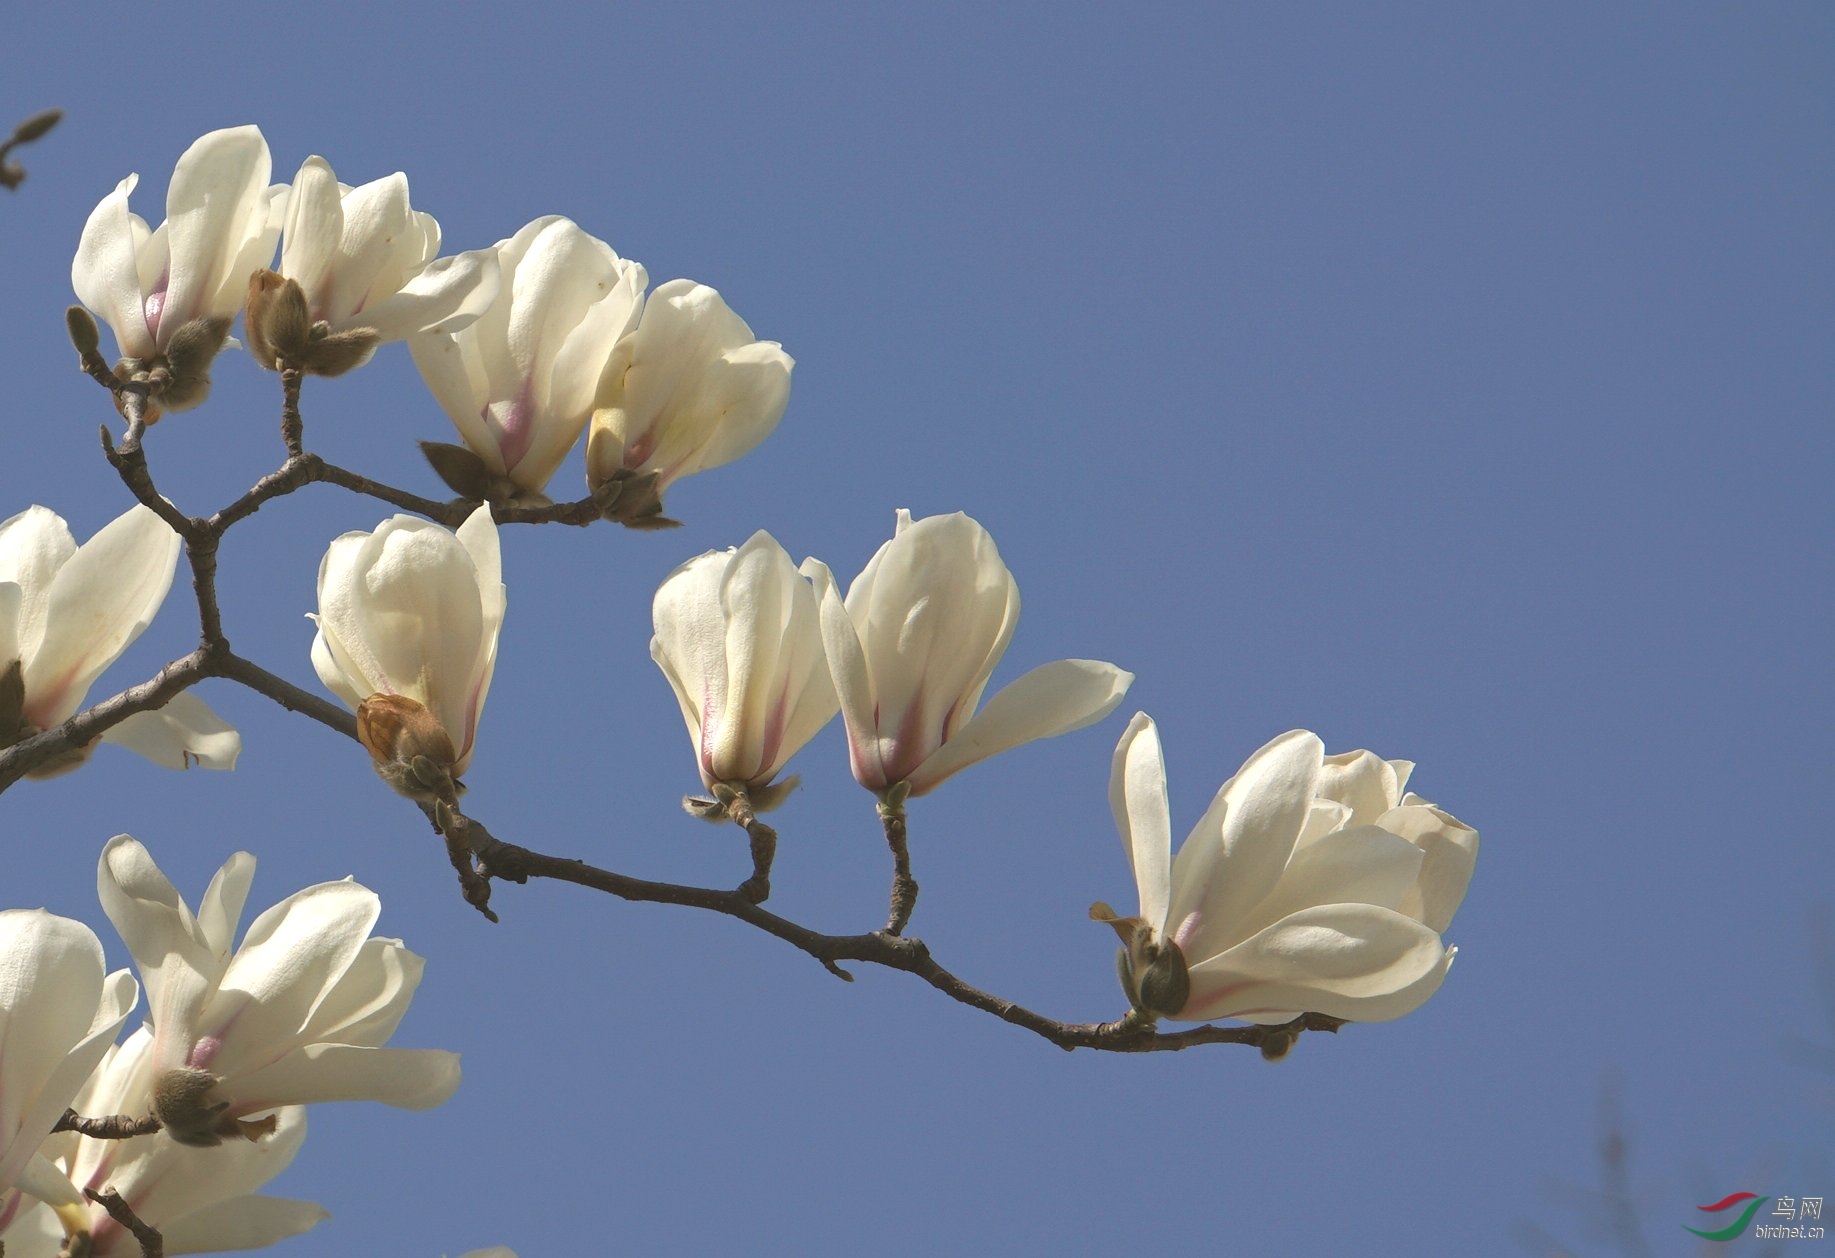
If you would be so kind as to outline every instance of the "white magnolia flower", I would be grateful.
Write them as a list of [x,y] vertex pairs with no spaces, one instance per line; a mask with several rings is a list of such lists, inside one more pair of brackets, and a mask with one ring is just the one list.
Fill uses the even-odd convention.
[[107,843],[98,866],[98,891],[104,909],[129,948],[146,986],[151,1041],[143,1091],[122,1112],[156,1112],[167,1135],[185,1145],[215,1145],[225,1137],[258,1138],[272,1130],[272,1120],[248,1121],[283,1106],[338,1100],[371,1100],[420,1110],[444,1103],[460,1082],[456,1053],[382,1048],[406,1013],[424,964],[398,940],[368,936],[381,910],[376,893],[350,880],[319,884],[296,893],[255,918],[238,949],[231,946],[256,865],[253,856],[238,852],[217,872],[195,915],[139,842],[124,834]]
[[322,682],[360,715],[360,732],[380,769],[427,755],[456,779],[470,766],[477,728],[494,670],[505,604],[496,527],[489,506],[480,506],[455,533],[418,518],[398,514],[371,533],[349,532],[334,540],[322,560],[318,584],[319,608],[312,660]]
[[624,258],[565,218],[553,216],[536,220],[496,246],[501,281],[495,300],[478,320],[457,331],[429,331],[409,338],[410,349],[427,385],[491,477],[503,479],[521,496],[537,499],[590,418],[600,381],[616,344],[637,322],[647,281],[644,267]]
[[[76,1184],[99,1191],[113,1187],[138,1217],[161,1232],[167,1255],[259,1249],[306,1231],[330,1216],[318,1203],[253,1195],[292,1162],[307,1133],[304,1107],[290,1106],[274,1111],[272,1132],[257,1141],[235,1140],[213,1148],[187,1147],[162,1133],[125,1140],[95,1140],[72,1133],[59,1134],[46,1145],[47,1156]],[[144,1027],[113,1049],[73,1103],[80,1114],[97,1115],[143,1112],[151,1085],[152,1037]],[[51,1258],[58,1253],[63,1234],[46,1210],[21,1210],[13,1221],[0,1202],[0,1238],[8,1258]],[[91,1258],[140,1258],[141,1246],[99,1206],[85,1201],[79,1225],[91,1234]]]
[[712,288],[681,278],[659,286],[649,297],[635,332],[623,341],[605,373],[587,447],[588,482],[596,489],[619,471],[656,474],[658,492],[681,477],[731,462],[752,450],[777,426],[787,404],[794,361],[776,342],[760,341]]
[[805,565],[821,601],[823,635],[847,731],[855,780],[878,793],[906,781],[912,795],[922,795],[962,769],[1021,744],[1086,727],[1116,708],[1134,676],[1100,660],[1062,660],[1035,668],[1001,690],[977,713],[983,692],[1012,635],[1019,611],[1018,591],[988,532],[962,513],[913,521],[908,511],[898,511],[896,537],[881,547],[841,599],[828,568],[812,560]]
[[471,324],[488,308],[497,295],[498,272],[494,250],[478,250],[440,259],[441,228],[431,215],[411,209],[407,177],[399,172],[355,188],[340,183],[325,159],[313,155],[301,167],[292,186],[277,271],[301,284],[312,320],[326,322],[333,333],[361,327],[375,330],[383,341],[399,341],[416,332],[453,332]]
[[128,198],[139,176],[130,174],[94,209],[84,228],[72,268],[72,282],[79,299],[110,325],[125,358],[147,360],[166,353],[180,329],[199,320],[221,320],[223,332],[243,304],[251,273],[266,267],[273,257],[286,206],[287,186],[268,184],[272,163],[264,138],[255,126],[245,126],[209,132],[191,145],[178,162],[167,190],[167,220],[155,231],[128,209]]
[[1454,957],[1440,940],[1465,893],[1477,850],[1477,833],[1402,788],[1412,765],[1359,751],[1326,758],[1316,734],[1294,730],[1264,745],[1221,789],[1174,859],[1167,792],[1157,727],[1139,713],[1116,748],[1111,779],[1111,806],[1131,859],[1139,892],[1139,916],[1123,919],[1099,903],[1091,915],[1112,924],[1125,943],[1120,966],[1131,999],[1144,1013],[1195,1022],[1228,1017],[1274,1025],[1309,1011],[1357,1021],[1385,1021],[1413,1011],[1438,989]]
[[0,1228],[23,1207],[16,1195],[8,1199],[5,1191],[16,1188],[51,1205],[74,1229],[87,1209],[75,1185],[37,1151],[103,1057],[138,998],[137,984],[126,969],[104,976],[104,956],[99,940],[86,925],[39,910],[0,910]]
[[[91,685],[147,627],[170,588],[181,546],[179,538],[149,507],[132,507],[78,548],[63,518],[38,505],[0,523],[0,747],[63,723],[79,710]],[[240,751],[240,736],[189,690],[156,710],[131,716],[101,735],[167,767],[232,768]],[[47,767],[52,772],[74,767],[80,758]],[[19,671],[11,683],[9,670],[16,661]]]
[[753,792],[768,787],[786,762],[835,715],[839,704],[825,659],[817,601],[810,586],[775,539],[762,529],[737,549],[707,552],[676,569],[657,591],[653,607],[654,629],[650,653],[674,689],[695,748],[703,782],[711,788],[718,781]]

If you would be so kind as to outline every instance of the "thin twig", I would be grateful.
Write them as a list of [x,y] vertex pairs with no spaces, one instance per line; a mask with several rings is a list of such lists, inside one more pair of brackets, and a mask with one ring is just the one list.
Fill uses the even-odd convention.
[[908,845],[906,816],[902,797],[895,799],[889,797],[880,801],[877,807],[886,839],[894,860],[894,873],[890,896],[889,916],[884,930],[886,934],[896,936],[902,933],[908,923],[917,901],[919,886],[911,873]]
[[141,1248],[142,1258],[164,1258],[163,1239],[160,1233],[138,1217],[116,1190],[111,1187],[99,1193],[85,1187],[85,1194],[88,1199],[102,1206],[113,1220],[135,1237]]
[[16,126],[10,136],[0,144],[0,185],[10,190],[18,187],[26,177],[26,171],[17,163],[8,159],[14,149],[37,140],[47,133],[62,119],[62,109],[53,108],[39,112]]
[[158,1116],[151,1114],[139,1117],[123,1114],[89,1117],[78,1115],[74,1109],[67,1109],[52,1130],[52,1134],[69,1131],[97,1140],[120,1140],[156,1133],[164,1127]]
[[771,870],[774,862],[777,840],[776,831],[757,817],[748,795],[742,789],[734,792],[734,797],[725,803],[728,816],[748,834],[753,873],[737,888],[737,893],[754,904],[761,904],[769,897]]

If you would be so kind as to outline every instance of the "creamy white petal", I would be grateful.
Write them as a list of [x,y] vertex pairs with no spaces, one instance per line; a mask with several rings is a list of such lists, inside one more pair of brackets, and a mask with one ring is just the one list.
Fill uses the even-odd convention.
[[150,508],[138,505],[105,526],[58,569],[46,600],[44,640],[26,665],[27,718],[43,729],[62,722],[76,711],[92,682],[147,628],[171,585],[181,540]]
[[912,795],[923,795],[960,770],[1024,743],[1084,728],[1108,715],[1122,700],[1135,676],[1103,661],[1061,660],[1037,667],[1005,687],[910,775]]
[[159,349],[147,322],[137,259],[145,226],[128,209],[129,196],[138,183],[138,175],[129,175],[94,208],[85,224],[72,265],[72,286],[81,304],[96,312],[114,332],[122,356],[151,357]]
[[1398,836],[1371,824],[1339,831],[1294,852],[1276,887],[1233,930],[1241,939],[1306,908],[1328,904],[1369,904],[1407,914],[1406,903],[1416,891],[1423,864],[1421,849]]
[[[162,347],[182,322],[227,311],[214,310],[221,294],[246,286],[249,272],[265,264],[266,258],[236,273],[248,258],[250,240],[265,235],[265,219],[271,207],[267,184],[272,166],[267,145],[256,126],[244,126],[210,132],[193,143],[178,161],[168,188],[166,228],[170,260],[170,281],[155,331]],[[280,223],[276,222],[274,236],[268,239],[266,254],[270,259]]]
[[256,867],[256,858],[248,852],[236,852],[224,863],[213,877],[200,904],[196,917],[199,938],[225,965],[233,952],[234,938],[251,886]]
[[484,249],[433,260],[395,292],[349,319],[350,326],[367,326],[378,332],[384,341],[401,341],[425,330],[437,334],[457,331],[473,323],[497,297],[500,280],[496,250]]
[[41,910],[0,910],[0,1190],[21,1180],[31,1157],[102,1056],[135,1001],[136,988],[125,970],[105,979],[102,947],[94,932],[82,924]]
[[161,1067],[181,1064],[189,1046],[189,1031],[222,971],[222,962],[178,893],[141,844],[128,835],[118,835],[106,843],[98,863],[97,892],[104,911],[132,955],[146,990],[148,1020],[155,1029],[153,1052]]
[[[343,190],[326,159],[315,155],[307,158],[295,176],[285,218],[278,272],[299,283],[311,306],[322,305],[344,233]],[[316,317],[329,317],[318,311]]]
[[376,893],[353,882],[322,883],[299,891],[258,916],[227,967],[203,1017],[194,1023],[198,1045],[190,1063],[226,1077],[256,1070],[296,1045],[318,1005],[354,962],[381,910]]
[[1399,806],[1381,818],[1379,824],[1422,850],[1424,857],[1416,892],[1397,907],[1422,922],[1429,928],[1443,933],[1448,928],[1466,893],[1474,869],[1479,840],[1478,832],[1442,811],[1425,804]]
[[1396,772],[1392,765],[1366,750],[1358,750],[1324,757],[1316,792],[1321,796],[1347,805],[1351,810],[1349,825],[1370,824],[1395,805],[1400,796]]
[[302,1234],[331,1217],[330,1212],[316,1202],[251,1195],[205,1205],[163,1226],[162,1233],[168,1254],[231,1252],[265,1248],[290,1237]]
[[1319,738],[1306,730],[1286,732],[1256,751],[1220,791],[1202,820],[1187,838],[1174,860],[1171,920],[1182,921],[1193,911],[1201,916],[1188,956],[1215,956],[1241,938],[1234,924],[1245,920],[1279,880],[1310,812],[1323,751]]
[[18,655],[7,657],[30,659],[42,645],[50,592],[58,572],[79,549],[63,518],[43,506],[34,506],[0,523],[0,582],[10,582],[18,588],[15,638]]
[[847,733],[852,771],[857,781],[872,790],[883,790],[893,783],[887,781],[879,751],[874,716],[876,705],[867,663],[855,625],[844,605],[828,567],[812,557],[804,561],[801,570],[811,581],[819,601],[821,627],[825,651]]
[[1437,934],[1402,914],[1370,905],[1338,904],[1315,906],[1289,916],[1221,954],[1190,966],[1192,994],[1179,1019],[1196,1020],[1298,1009],[1350,1018],[1357,1002],[1411,988],[1444,962],[1445,951]]
[[1171,825],[1164,760],[1156,725],[1145,713],[1136,713],[1118,744],[1113,755],[1109,793],[1112,812],[1130,859],[1139,895],[1139,914],[1161,939],[1165,937],[1170,898],[1171,858]]
[[492,382],[479,348],[485,333],[480,329],[496,308],[508,305],[505,296],[500,290],[496,303],[470,326],[460,330],[431,330],[408,337],[411,356],[437,403],[459,431],[467,447],[477,454],[494,474],[504,475],[506,468],[498,437],[485,417],[492,393]]
[[171,699],[162,708],[130,716],[101,735],[103,740],[125,747],[162,766],[181,770],[196,766],[208,769],[232,770],[241,750],[241,735],[191,692],[185,691]]
[[264,1108],[279,1104],[326,1103],[336,1101],[372,1101],[412,1110],[430,1109],[446,1102],[456,1090],[461,1076],[458,1054],[439,1050],[397,1049],[319,1043],[303,1046],[262,1069],[238,1076],[234,1081],[238,1103]]

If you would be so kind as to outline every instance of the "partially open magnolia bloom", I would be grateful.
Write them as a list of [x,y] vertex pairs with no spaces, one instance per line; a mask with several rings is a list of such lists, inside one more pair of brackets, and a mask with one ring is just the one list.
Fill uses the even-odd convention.
[[[69,1131],[52,1137],[44,1146],[45,1155],[77,1185],[100,1192],[109,1187],[119,1192],[135,1215],[161,1233],[165,1253],[174,1255],[260,1248],[306,1231],[329,1216],[317,1203],[252,1195],[291,1163],[306,1135],[304,1107],[292,1106],[275,1111],[273,1132],[258,1141],[235,1140],[206,1150],[183,1145],[162,1134],[122,1140],[95,1140]],[[144,1105],[149,1085],[151,1035],[143,1027],[110,1052],[72,1104],[85,1116],[133,1114]],[[9,1222],[0,1202],[0,1238],[8,1258],[51,1258],[59,1252],[63,1232],[44,1210],[22,1210]],[[90,1233],[90,1258],[141,1258],[141,1245],[98,1204],[83,1202],[79,1226]]]
[[841,599],[829,569],[812,559],[805,565],[820,599],[824,641],[848,736],[853,774],[862,785],[880,794],[902,782],[920,796],[962,769],[1027,742],[1084,728],[1117,707],[1134,675],[1100,660],[1062,660],[1033,669],[1004,688],[977,713],[983,692],[1012,635],[1019,611],[1018,589],[985,528],[962,513],[917,520],[900,509],[895,537],[880,548]]
[[759,808],[774,802],[769,786],[787,761],[837,713],[838,701],[825,659],[816,599],[810,586],[775,539],[762,529],[737,549],[707,552],[676,569],[658,590],[653,605],[654,629],[650,653],[673,688],[695,747],[702,780],[711,789],[717,782],[746,790]]
[[125,360],[116,372],[150,385],[155,406],[176,411],[200,403],[209,389],[208,368],[243,303],[251,273],[269,265],[280,233],[288,190],[285,185],[268,185],[272,158],[258,128],[247,126],[212,131],[193,143],[180,158],[167,189],[167,220],[155,231],[128,209],[128,198],[139,177],[131,174],[93,210],[84,228],[71,271],[77,297],[111,326]]
[[88,1205],[66,1176],[39,1153],[40,1147],[103,1057],[138,998],[137,984],[125,969],[105,976],[102,944],[86,925],[39,910],[0,910],[0,1231],[23,1206],[16,1196],[9,1198],[6,1190],[15,1188],[47,1203],[65,1220],[65,1230],[79,1230]]
[[472,756],[477,727],[494,670],[505,604],[496,527],[489,506],[481,506],[454,532],[415,517],[396,515],[372,532],[349,532],[334,540],[320,564],[313,664],[323,683],[359,714],[359,732],[378,770],[391,785],[414,798],[451,803]]
[[1157,728],[1145,714],[1137,714],[1115,750],[1110,791],[1114,815],[1131,859],[1139,893],[1139,915],[1123,919],[1105,904],[1092,906],[1091,917],[1110,923],[1124,942],[1119,962],[1124,988],[1142,1015],[1190,1021],[1232,1018],[1277,1025],[1308,1011],[1356,1021],[1385,1021],[1413,1011],[1438,989],[1454,957],[1441,939],[1467,889],[1477,850],[1477,832],[1402,789],[1412,765],[1359,751],[1326,758],[1316,734],[1290,731],[1258,750],[1226,784],[1173,858],[1168,796]]
[[[366,361],[377,345],[421,332],[455,332],[476,320],[497,295],[498,274],[495,250],[474,251],[436,260],[442,234],[433,216],[411,209],[407,177],[399,172],[356,188],[341,184],[324,158],[312,156],[301,166],[292,187],[274,282],[251,289],[247,330],[251,350],[265,368],[284,357],[319,375],[337,375]],[[299,288],[298,318],[262,318],[265,294],[287,279]]]
[[424,964],[398,940],[369,937],[381,907],[376,893],[348,879],[305,888],[256,917],[237,949],[231,946],[255,869],[254,857],[238,852],[217,872],[195,915],[139,842],[123,834],[107,843],[98,866],[98,891],[104,910],[124,940],[145,982],[151,1043],[140,1092],[124,1099],[124,1113],[156,1112],[168,1137],[186,1145],[215,1146],[227,1138],[259,1139],[275,1132],[273,1111],[283,1106],[340,1100],[374,1100],[402,1108],[425,1109],[445,1102],[460,1081],[456,1053],[383,1048],[408,1008]]
[[587,481],[596,492],[617,476],[652,476],[648,489],[658,494],[676,479],[736,460],[758,445],[777,425],[787,404],[794,361],[776,342],[755,340],[749,326],[725,304],[717,290],[682,278],[660,285],[649,297],[636,330],[620,343],[602,381],[587,446]]
[[[147,506],[132,507],[79,548],[62,517],[40,505],[0,522],[0,748],[65,722],[80,709],[91,685],[147,627],[169,590],[181,545],[179,537]],[[156,710],[136,714],[110,728],[100,738],[125,746],[166,767],[232,769],[240,750],[240,735],[188,690]],[[48,776],[80,765],[88,750],[41,767],[34,776]]]
[[564,217],[538,218],[495,247],[501,278],[495,299],[477,321],[457,330],[433,330],[411,336],[408,343],[426,384],[459,431],[475,463],[449,455],[434,460],[436,468],[455,491],[470,497],[546,501],[543,489],[588,422],[603,373],[617,343],[637,323],[648,273]]

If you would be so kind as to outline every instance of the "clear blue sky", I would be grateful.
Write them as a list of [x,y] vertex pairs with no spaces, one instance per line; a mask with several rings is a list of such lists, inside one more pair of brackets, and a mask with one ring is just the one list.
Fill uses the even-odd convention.
[[[528,1258],[577,1253],[1503,1253],[1525,1220],[1604,1253],[1583,1219],[1602,1079],[1621,1078],[1638,1202],[1658,1253],[1673,1253],[1694,1205],[1735,1192],[1835,1196],[1828,1138],[1835,1080],[1798,1065],[1787,1042],[1835,1036],[1816,984],[1808,915],[1835,897],[1831,841],[1831,96],[1835,11],[1823,5],[987,6],[317,6],[20,8],[9,15],[0,115],[69,110],[0,207],[6,418],[0,441],[0,515],[45,502],[85,536],[128,505],[93,438],[110,411],[62,339],[70,254],[88,209],[130,170],[143,176],[135,208],[156,222],[172,161],[206,129],[258,122],[283,180],[314,152],[351,183],[403,169],[454,250],[488,245],[540,214],[565,213],[651,272],[708,282],[799,363],[782,430],[750,458],[675,489],[679,532],[506,530],[509,616],[468,800],[500,835],[637,874],[731,886],[744,875],[743,837],[683,817],[677,798],[698,785],[672,696],[646,656],[651,592],[677,562],[763,528],[850,578],[891,530],[894,509],[971,512],[994,532],[1026,603],[1002,679],[1059,656],[1110,658],[1140,675],[1125,707],[1100,727],[987,762],[912,808],[918,932],[962,976],[1068,1021],[1118,1016],[1112,937],[1084,908],[1133,894],[1105,797],[1110,749],[1137,707],[1160,722],[1180,833],[1244,755],[1288,727],[1420,762],[1415,787],[1485,835],[1447,987],[1409,1019],[1308,1039],[1279,1067],[1233,1047],[1144,1058],[1068,1054],[889,973],[843,986],[803,956],[727,921],[549,886],[500,889],[497,928],[460,904],[439,847],[348,742],[223,683],[202,691],[247,737],[234,775],[168,774],[108,748],[82,773],[0,798],[6,906],[46,906],[97,924],[92,867],[108,835],[133,831],[193,897],[232,849],[260,855],[254,905],[350,873],[383,895],[382,926],[430,959],[401,1043],[461,1050],[467,1083],[433,1115],[328,1106],[277,1192],[324,1201],[336,1218],[279,1254],[439,1254],[507,1242]],[[316,690],[307,654],[317,558],[332,535],[377,524],[382,506],[327,488],[264,508],[222,551],[228,630],[239,651]],[[798,758],[806,786],[785,808],[774,908],[837,932],[878,924],[889,870],[869,797],[849,779],[838,724]],[[307,387],[307,443],[334,460],[437,494],[412,442],[454,439],[399,346],[357,375]],[[275,379],[227,357],[214,403],[159,427],[151,448],[163,490],[192,512],[218,507],[279,460]],[[179,596],[104,684],[138,681],[194,637]]]

